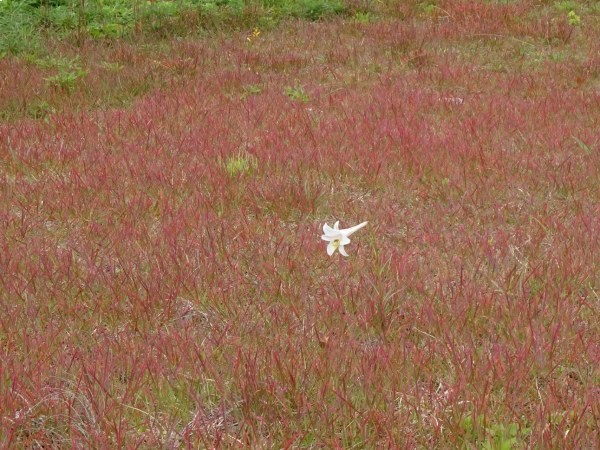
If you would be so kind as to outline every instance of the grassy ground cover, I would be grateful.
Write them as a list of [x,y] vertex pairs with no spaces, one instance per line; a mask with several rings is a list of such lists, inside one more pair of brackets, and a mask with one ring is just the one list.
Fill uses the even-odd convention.
[[[31,47],[4,47],[0,70],[0,442],[2,448],[597,448],[599,443],[600,159],[600,10],[595,1],[468,1],[340,3],[333,14],[303,15],[303,3],[242,4],[234,17],[230,3],[210,5],[213,27],[197,11],[209,2],[106,2],[132,11],[129,23],[113,34],[97,31],[120,15],[76,10],[77,2],[41,2],[25,5],[0,1],[0,20],[32,35]],[[338,220],[347,227],[368,219],[369,225],[353,236],[348,258],[326,255],[321,226]],[[51,22],[58,11],[75,11],[72,25]],[[150,8],[172,8],[177,14],[149,14]],[[21,10],[21,22],[5,18]]]

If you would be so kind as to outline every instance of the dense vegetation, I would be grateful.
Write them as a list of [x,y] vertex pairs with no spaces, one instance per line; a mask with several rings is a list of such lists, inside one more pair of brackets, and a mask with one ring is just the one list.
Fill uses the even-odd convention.
[[[0,0],[0,448],[596,448],[600,414],[600,260],[600,8],[595,1],[327,1],[146,1]],[[368,220],[347,248],[350,256],[326,255],[322,226],[338,220],[344,228]]]
[[163,0],[153,1],[131,0],[3,0],[0,4],[0,54],[30,52],[39,49],[48,35],[80,40],[85,37],[100,39],[134,38],[141,33],[153,33],[163,37],[168,34],[188,35],[197,33],[202,30],[226,30],[243,28],[252,25],[270,29],[283,19],[293,17],[317,20],[345,13],[350,9],[338,0],[254,0],[250,2],[242,0]]

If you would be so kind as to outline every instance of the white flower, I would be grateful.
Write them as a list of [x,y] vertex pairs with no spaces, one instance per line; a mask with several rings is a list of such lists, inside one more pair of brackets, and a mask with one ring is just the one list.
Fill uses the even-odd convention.
[[367,225],[366,221],[350,228],[339,230],[339,221],[336,221],[332,229],[328,224],[324,224],[323,229],[324,235],[322,235],[322,240],[328,241],[327,252],[331,257],[337,248],[343,256],[348,256],[347,252],[345,251],[344,246],[350,243],[349,236],[360,229]]

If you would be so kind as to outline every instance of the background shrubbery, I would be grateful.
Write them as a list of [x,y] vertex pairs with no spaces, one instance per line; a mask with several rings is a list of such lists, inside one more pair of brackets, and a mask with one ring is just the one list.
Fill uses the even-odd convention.
[[225,29],[256,25],[267,27],[273,26],[283,18],[295,17],[310,20],[317,20],[346,13],[349,8],[340,0],[159,0],[155,1],[139,0],[3,0],[0,4],[0,54],[17,54],[31,51],[40,46],[42,37],[49,34],[80,39],[84,37],[113,39],[127,37],[137,32],[180,34],[189,34],[205,29]]

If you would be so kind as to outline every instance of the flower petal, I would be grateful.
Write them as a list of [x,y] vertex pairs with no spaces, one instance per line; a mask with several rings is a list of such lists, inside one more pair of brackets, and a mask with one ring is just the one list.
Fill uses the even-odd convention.
[[338,238],[339,237],[327,235],[322,235],[321,238],[322,240],[327,241],[332,241]]
[[335,251],[336,247],[337,248],[336,244],[335,246],[333,241],[329,243],[327,247],[327,252],[329,256],[332,256]]
[[336,229],[330,227],[326,222],[323,226],[323,232],[327,235],[337,234],[339,232],[335,230]]
[[349,256],[347,252],[345,251],[344,246],[345,245],[340,245],[339,248],[340,255],[341,254],[346,257]]
[[333,228],[335,230],[339,230],[339,221],[336,221]]
[[342,235],[342,237],[340,239],[340,245],[346,245],[350,243],[351,241],[346,235]]
[[348,229],[339,230],[341,233],[347,236],[351,235],[352,234],[362,228],[368,224],[367,220],[353,227],[347,228]]

